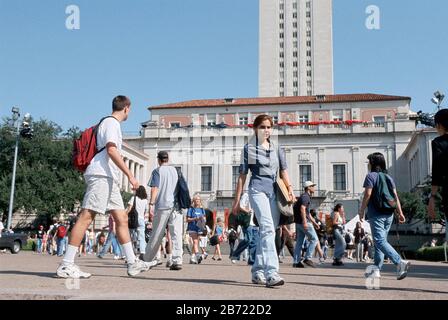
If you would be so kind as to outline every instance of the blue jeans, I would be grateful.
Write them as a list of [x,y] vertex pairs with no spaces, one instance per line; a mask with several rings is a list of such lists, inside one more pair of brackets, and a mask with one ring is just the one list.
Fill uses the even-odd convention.
[[249,198],[251,206],[254,210],[255,215],[259,223],[259,239],[257,243],[256,254],[255,261],[251,269],[252,275],[259,273],[263,273],[266,278],[278,275],[279,267],[278,255],[277,255],[275,243],[275,233],[280,217],[280,213],[277,206],[275,194],[267,194],[250,188],[249,193]]
[[259,228],[257,227],[251,226],[250,228],[251,236],[251,240],[249,243],[248,248],[249,254],[248,261],[248,265],[254,265],[256,257],[256,252],[257,246],[259,239]]
[[339,260],[343,258],[345,253],[346,245],[345,239],[340,228],[334,228],[333,235],[335,243],[334,256],[334,258]]
[[143,219],[139,219],[138,222],[139,225],[137,229],[138,241],[139,251],[140,253],[144,253],[146,249],[145,230],[145,220]]
[[56,242],[57,246],[57,254],[58,256],[62,256],[64,252],[65,246],[64,247],[65,243],[65,238],[57,238]]
[[122,257],[120,244],[119,244],[115,234],[113,233],[115,232],[109,232],[105,243],[101,251],[101,252],[97,255],[103,257],[108,251],[111,245],[112,245],[114,255],[121,256]]
[[38,253],[42,253],[42,239],[38,238],[37,241],[37,251]]
[[369,217],[368,221],[371,227],[374,244],[375,248],[374,257],[374,263],[381,271],[384,261],[384,257],[385,255],[390,258],[395,265],[398,265],[401,261],[401,257],[392,246],[388,243],[387,239],[388,233],[391,227],[393,220],[393,215],[381,215],[379,216],[375,216]]
[[242,229],[244,237],[244,239],[239,241],[239,243],[236,249],[232,251],[234,253],[230,256],[236,260],[240,260],[240,256],[242,252],[243,253],[246,248],[248,248],[253,236],[252,232],[253,226],[248,226],[250,227],[244,228]]
[[305,231],[303,224],[296,224],[296,229],[297,239],[294,252],[294,263],[298,263],[301,261],[302,253],[302,249],[305,239],[305,235],[308,239],[308,244],[306,253],[305,260],[311,259],[318,242],[318,238],[315,230],[311,222],[307,222],[308,229]]

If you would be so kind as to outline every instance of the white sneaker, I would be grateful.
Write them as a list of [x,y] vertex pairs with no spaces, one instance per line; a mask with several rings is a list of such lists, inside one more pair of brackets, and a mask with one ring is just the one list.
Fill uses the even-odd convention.
[[113,259],[116,260],[118,260],[122,257],[115,255]]
[[236,264],[237,260],[233,260],[235,259],[231,260],[232,264]]
[[262,285],[266,285],[266,280],[265,276],[261,273],[255,273],[252,277],[252,283]]
[[401,280],[405,278],[406,278],[410,266],[410,262],[406,260],[401,260],[400,264],[397,267],[397,280]]
[[266,287],[271,287],[284,285],[284,281],[280,276],[276,274],[271,276],[266,279]]
[[169,268],[173,265],[173,261],[172,260],[168,260],[166,264],[166,267]]
[[73,264],[69,265],[65,265],[61,263],[58,268],[56,272],[57,276],[60,278],[71,278],[75,279],[84,278],[90,278],[92,274],[88,273],[82,272],[77,265]]
[[150,262],[150,263],[140,260],[136,259],[136,261],[132,264],[128,264],[127,271],[128,275],[132,277],[137,275],[142,272],[147,271],[154,265],[154,262]]
[[381,274],[379,269],[378,268],[374,268],[369,271],[371,272],[367,272],[363,275],[367,278],[381,278]]

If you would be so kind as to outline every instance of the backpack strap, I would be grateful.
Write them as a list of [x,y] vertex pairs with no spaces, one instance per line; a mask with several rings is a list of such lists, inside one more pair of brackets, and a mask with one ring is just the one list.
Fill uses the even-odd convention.
[[[108,118],[113,118],[118,121],[118,119],[117,119],[113,116],[105,116],[107,117],[103,117],[98,123],[95,127],[94,132],[96,139],[97,137],[97,135],[99,127],[104,120]],[[97,153],[99,153],[103,151],[106,147],[105,145],[104,147],[103,147],[99,150],[97,150]]]

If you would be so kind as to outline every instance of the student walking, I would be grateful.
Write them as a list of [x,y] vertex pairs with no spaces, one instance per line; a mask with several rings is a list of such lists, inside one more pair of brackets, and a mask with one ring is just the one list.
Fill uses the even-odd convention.
[[173,166],[169,165],[169,154],[165,151],[160,151],[157,156],[159,167],[153,170],[149,184],[151,189],[150,202],[150,218],[153,222],[153,227],[150,238],[147,244],[144,259],[146,261],[157,264],[157,260],[155,260],[167,228],[171,237],[172,249],[172,265],[170,262],[170,270],[182,270],[183,243],[182,239],[183,221],[183,217],[182,212],[176,200],[176,188],[178,181],[178,172]]
[[333,237],[335,246],[333,266],[344,266],[343,260],[344,254],[345,256],[346,244],[345,238],[343,235],[343,227],[346,223],[345,214],[344,208],[342,204],[336,204],[332,214],[331,213],[331,217],[333,224]]
[[200,264],[202,260],[202,256],[199,252],[199,237],[203,234],[206,224],[206,214],[202,204],[202,201],[199,195],[194,195],[192,202],[192,207],[188,209],[186,220],[188,224],[187,228],[187,232],[191,239],[193,243],[191,256],[190,261],[191,264]]
[[434,119],[436,128],[439,136],[432,141],[432,187],[428,207],[428,214],[430,218],[434,220],[436,219],[435,208],[435,200],[440,187],[442,188],[442,210],[445,216],[445,226],[446,234],[445,241],[448,241],[448,166],[446,165],[448,162],[448,109],[442,109],[436,113]]
[[146,248],[145,233],[145,215],[149,210],[149,206],[147,198],[148,198],[146,188],[142,185],[138,187],[134,196],[132,196],[128,203],[127,211],[128,215],[132,207],[135,199],[136,210],[138,214],[138,227],[136,231],[137,235],[137,248],[139,253],[144,253]]
[[274,142],[271,136],[273,127],[273,121],[271,117],[267,115],[258,115],[253,123],[254,135],[244,147],[242,153],[239,176],[232,211],[235,215],[240,212],[240,202],[242,193],[246,180],[247,175],[251,170],[251,178],[249,184],[249,200],[259,225],[259,240],[257,245],[255,262],[251,269],[253,283],[265,285],[269,287],[283,285],[284,281],[279,274],[279,262],[275,244],[275,231],[279,222],[280,214],[277,204],[275,184],[278,174],[287,187],[291,203],[294,199],[293,192],[293,188],[289,180],[284,150],[278,144]]
[[96,130],[96,142],[97,152],[84,172],[84,176],[87,186],[82,205],[82,210],[69,238],[69,244],[63,259],[56,272],[58,277],[67,278],[89,278],[91,274],[81,271],[79,267],[75,265],[74,261],[77,250],[86,231],[98,213],[103,214],[109,209],[117,225],[117,236],[123,247],[127,262],[127,275],[134,276],[149,269],[149,265],[137,259],[134,254],[128,227],[128,221],[118,185],[121,170],[128,178],[133,190],[137,189],[139,184],[124,162],[120,154],[122,146],[121,122],[126,121],[130,111],[131,103],[128,97],[118,96],[113,99],[112,106],[112,115],[102,120]]
[[[303,268],[306,266],[315,268],[315,264],[311,259],[318,243],[318,237],[314,227],[319,228],[316,222],[310,213],[311,197],[315,191],[316,184],[310,181],[306,181],[303,185],[304,189],[304,193],[300,197],[294,206],[294,220],[296,224],[296,234],[297,239],[294,254],[294,258],[293,267],[298,268]],[[305,256],[303,262],[301,261],[302,255],[302,249],[305,239],[307,237],[308,242]]]
[[[377,268],[373,268],[370,273],[365,273],[366,277],[379,277],[384,261],[385,254],[397,267],[397,280],[403,280],[407,275],[410,264],[408,261],[402,259],[393,247],[387,242],[387,237],[393,221],[395,211],[397,211],[399,223],[404,223],[405,219],[397,193],[395,183],[392,178],[387,174],[385,158],[381,153],[374,153],[368,156],[369,164],[369,172],[366,177],[364,183],[364,196],[361,207],[359,211],[359,217],[362,224],[367,207],[367,219],[370,224],[375,248],[374,260],[374,264]],[[383,202],[387,199],[387,203]]]

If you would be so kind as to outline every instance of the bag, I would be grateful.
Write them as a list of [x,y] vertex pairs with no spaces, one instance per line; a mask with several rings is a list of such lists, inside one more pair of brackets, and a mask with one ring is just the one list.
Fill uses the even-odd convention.
[[62,225],[58,227],[57,230],[57,237],[60,238],[64,238],[66,234],[66,227]]
[[133,205],[128,215],[128,228],[131,229],[137,229],[139,225],[138,220],[138,213],[136,207],[136,200],[137,196],[135,194],[134,197]]
[[278,208],[281,214],[289,217],[294,215],[293,207],[293,203],[291,203],[289,199],[289,195],[286,187],[283,181],[278,174],[277,176],[276,185],[276,198]]
[[72,163],[75,169],[82,173],[84,173],[91,161],[97,153],[99,153],[105,149],[105,146],[99,150],[97,150],[97,132],[99,127],[103,120],[113,117],[109,116],[101,119],[99,123],[85,130],[81,133],[80,137],[74,140],[73,144],[72,159]]
[[219,239],[218,235],[215,235],[211,237],[209,241],[211,246],[215,246],[219,243]]
[[393,214],[397,208],[397,203],[394,196],[393,188],[392,183],[388,177],[384,173],[380,172],[378,174],[378,178],[373,188],[372,193],[371,201],[373,201],[373,205],[377,211],[382,213],[389,214]]
[[229,242],[234,242],[236,241],[238,237],[237,232],[233,229],[231,229],[229,233],[228,238]]
[[349,234],[347,232],[345,235],[345,241],[347,245],[350,244],[351,240],[351,238]]
[[191,200],[188,185],[182,173],[179,169],[177,169],[178,177],[178,181],[176,187],[176,198],[178,205],[180,209],[187,209],[191,207]]
[[243,228],[246,228],[250,226],[251,215],[250,213],[240,212],[236,219],[237,221],[237,225],[239,225]]
[[333,218],[332,219],[331,215],[326,215],[325,220],[325,228],[327,235],[332,235],[334,231]]

